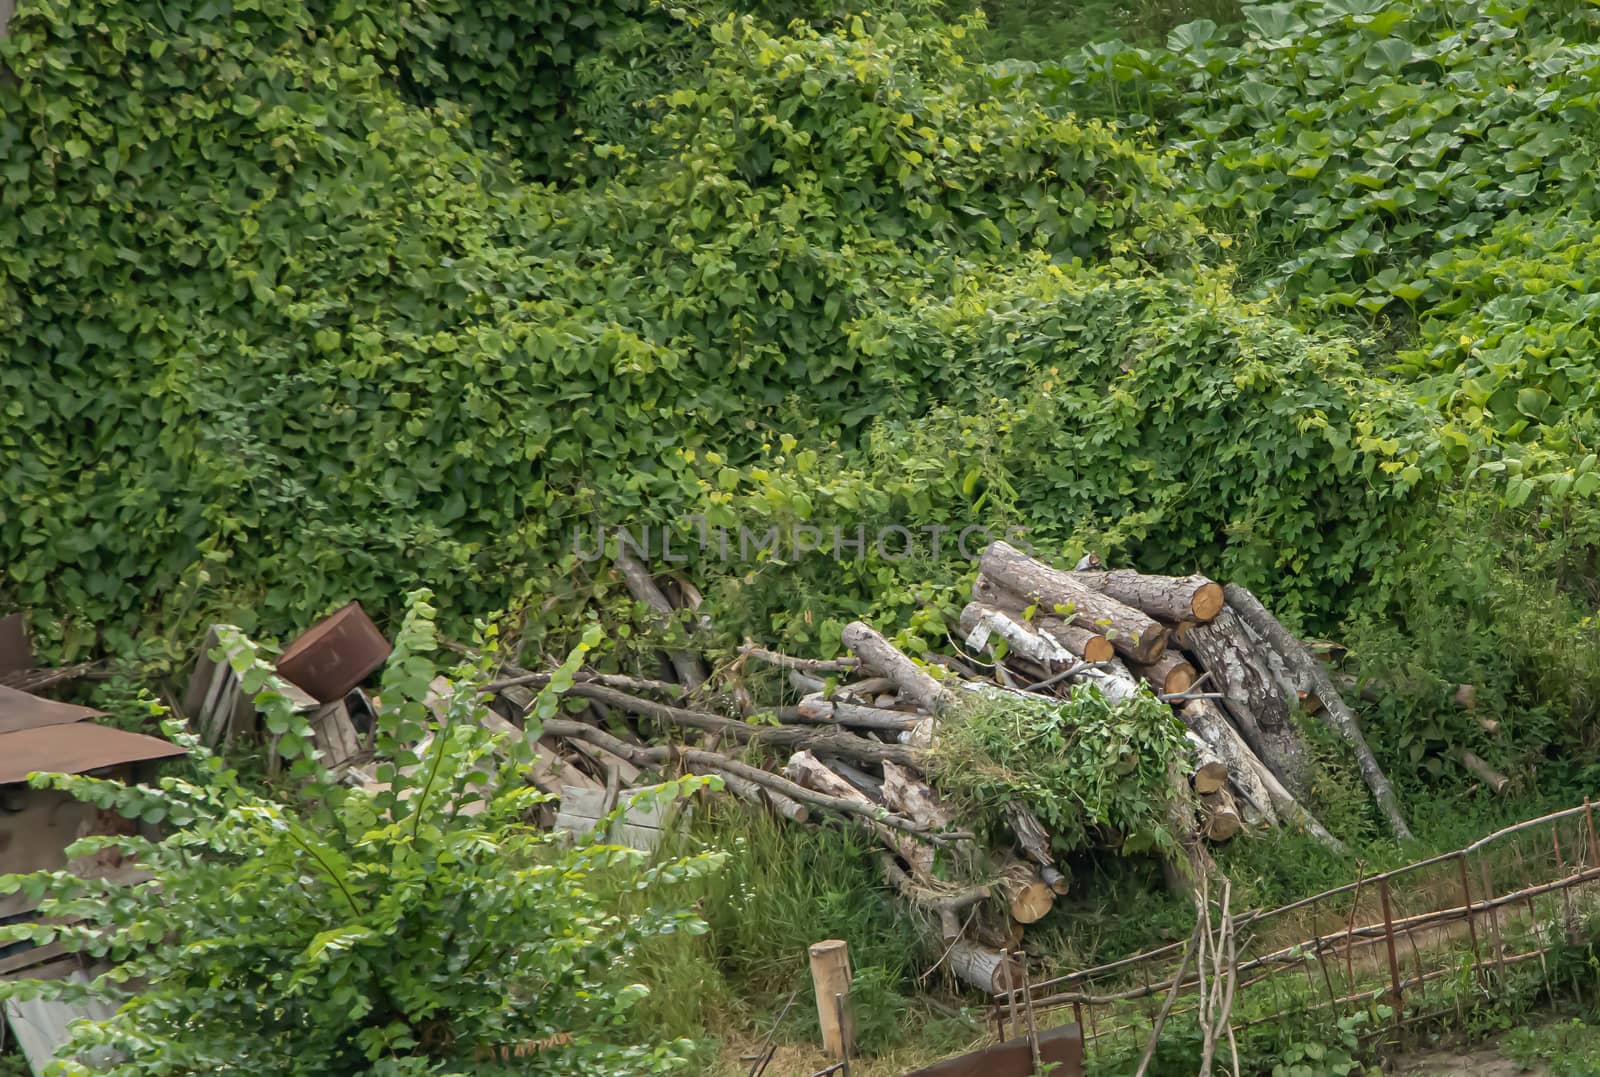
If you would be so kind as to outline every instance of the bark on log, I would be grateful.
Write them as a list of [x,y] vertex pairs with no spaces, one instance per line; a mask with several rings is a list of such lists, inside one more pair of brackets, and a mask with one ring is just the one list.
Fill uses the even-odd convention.
[[[623,576],[626,586],[635,599],[646,604],[664,620],[670,621],[676,610],[652,577],[645,565],[627,549],[625,543],[619,543],[618,553],[614,563]],[[700,688],[706,678],[706,672],[699,656],[690,651],[670,650],[668,656],[679,681],[690,691]]]
[[1207,838],[1214,842],[1227,842],[1238,834],[1242,827],[1240,815],[1233,798],[1225,787],[1202,796],[1202,810],[1204,818],[1204,832]]
[[1023,960],[1015,955],[963,939],[955,942],[950,946],[946,956],[947,966],[959,981],[988,995],[992,995],[1011,990],[1021,990],[1025,969]]
[[916,715],[845,702],[829,702],[817,694],[803,698],[796,709],[798,721],[815,724],[830,724],[883,731],[900,732],[913,729],[918,720]]
[[1185,626],[1178,641],[1179,647],[1196,657],[1198,666],[1213,676],[1209,685],[1221,693],[1234,724],[1256,756],[1272,770],[1295,796],[1302,796],[1310,789],[1310,755],[1291,718],[1292,706],[1262,654],[1257,651],[1234,610],[1225,608],[1211,623]]
[[1263,766],[1218,706],[1212,700],[1192,700],[1178,709],[1179,717],[1193,734],[1199,737],[1222,761],[1240,799],[1262,818],[1266,825],[1275,825],[1278,821],[1273,799],[1259,776]]
[[1483,760],[1471,751],[1463,750],[1460,754],[1460,761],[1465,768],[1481,779],[1498,795],[1503,794],[1510,783],[1510,779],[1505,775],[1493,769]]
[[1335,837],[1290,794],[1269,768],[1257,760],[1257,776],[1271,798],[1273,808],[1284,824],[1297,827],[1314,837],[1331,850],[1341,855],[1348,853],[1347,847]]
[[1196,792],[1203,795],[1215,792],[1225,787],[1229,780],[1229,769],[1222,759],[1199,735],[1191,730],[1187,733],[1193,748],[1194,773],[1191,778],[1191,782]]
[[824,761],[828,766],[862,792],[873,799],[882,799],[883,781],[854,766],[843,760],[829,758]]
[[878,675],[890,678],[899,688],[901,693],[929,714],[939,716],[958,706],[958,700],[930,674],[893,646],[887,639],[863,622],[857,621],[846,626],[842,633],[842,642],[860,661],[862,665]]
[[1302,680],[1301,686],[1317,694],[1324,702],[1323,719],[1349,743],[1368,788],[1396,837],[1406,841],[1412,837],[1392,787],[1366,742],[1355,717],[1329,679],[1327,672],[1267,610],[1251,592],[1234,584],[1225,589],[1229,606],[1238,611],[1241,618],[1253,626],[1279,654],[1291,672]]
[[1033,626],[1039,633],[1048,637],[1074,655],[1087,662],[1096,663],[1110,661],[1116,654],[1110,640],[1102,634],[1080,626],[1070,624],[1054,616],[1035,619]]
[[1032,810],[1020,801],[1013,800],[1007,803],[1004,809],[1008,823],[1022,850],[1038,867],[1042,878],[1057,895],[1065,895],[1070,886],[1069,880],[1056,866],[1049,833]]
[[1209,622],[1220,612],[1224,604],[1223,587],[1201,575],[1182,577],[1145,575],[1132,570],[1110,570],[1106,571],[1074,571],[1071,576],[1082,585],[1100,591],[1119,602],[1163,620]]
[[[884,806],[863,793],[807,751],[799,751],[792,755],[784,769],[785,775],[798,784],[817,793],[861,805],[870,811],[885,812]],[[905,833],[884,829],[879,834],[887,845],[910,867],[912,877],[920,882],[927,882],[936,878],[933,871],[935,852],[932,846],[919,842]],[[909,819],[919,830],[939,829],[924,825],[902,813],[901,818]]]
[[1168,650],[1156,663],[1147,664],[1130,663],[1130,670],[1152,686],[1157,695],[1171,695],[1186,692],[1193,684],[1197,676],[1194,666],[1184,659],[1180,651]]
[[985,550],[980,561],[980,571],[1005,589],[1042,605],[1044,613],[1055,613],[1058,607],[1072,606],[1071,622],[1086,628],[1105,631],[1118,652],[1134,660],[1149,663],[1159,658],[1166,647],[1166,630],[1148,615],[1078,581],[1071,574],[1043,564],[1004,542],[994,542]]

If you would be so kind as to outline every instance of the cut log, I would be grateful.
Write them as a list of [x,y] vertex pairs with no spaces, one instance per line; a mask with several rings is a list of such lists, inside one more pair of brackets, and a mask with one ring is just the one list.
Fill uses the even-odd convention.
[[848,781],[866,795],[874,799],[882,799],[884,781],[843,760],[829,758],[825,760],[826,765]]
[[963,608],[959,622],[967,649],[981,652],[990,646],[994,636],[1004,640],[1007,645],[1007,654],[1022,657],[1047,672],[1055,672],[1079,664],[1081,660],[1052,638],[1036,631],[1029,625],[1003,610],[972,601]]
[[1039,633],[1046,636],[1071,653],[1087,662],[1096,663],[1110,661],[1116,653],[1110,641],[1102,634],[1074,624],[1069,624],[1060,618],[1051,616],[1038,619],[1031,623]]
[[1035,923],[1044,918],[1053,907],[1056,894],[1037,872],[1015,865],[1022,870],[1010,870],[1002,875],[1000,886],[1006,898],[1009,912],[1015,922],[1025,925]]
[[1227,842],[1240,832],[1242,824],[1239,812],[1229,791],[1224,787],[1203,795],[1201,799],[1204,822],[1203,831],[1206,837],[1213,842]]
[[883,764],[884,777],[882,784],[884,802],[901,814],[932,830],[951,829],[954,823],[953,814],[932,789],[912,772],[891,762]]
[[1511,781],[1508,777],[1492,768],[1483,760],[1471,751],[1464,750],[1460,752],[1460,761],[1465,768],[1481,779],[1498,795],[1504,793]]
[[1166,646],[1166,630],[1148,615],[1078,581],[1072,575],[1037,561],[1005,542],[994,542],[985,550],[980,561],[980,571],[1002,588],[1040,605],[1042,612],[1060,614],[1062,609],[1071,608],[1071,623],[1106,634],[1120,654],[1139,662],[1151,663],[1160,657]]
[[1194,656],[1199,667],[1212,675],[1209,685],[1220,693],[1237,729],[1256,756],[1279,777],[1284,786],[1298,796],[1304,796],[1311,784],[1310,754],[1292,719],[1292,705],[1263,655],[1259,653],[1234,610],[1225,608],[1211,623],[1185,626],[1177,640],[1178,646]]
[[814,673],[836,673],[854,671],[859,665],[857,659],[847,657],[838,659],[808,659],[783,654],[762,648],[747,640],[739,652],[742,658],[752,659],[776,667]]
[[1110,570],[1106,571],[1074,571],[1071,576],[1081,584],[1101,592],[1121,603],[1163,620],[1210,622],[1224,607],[1223,587],[1203,576],[1172,577],[1142,574],[1132,570]]
[[846,626],[841,637],[843,643],[860,661],[862,665],[874,673],[891,679],[903,695],[929,714],[937,716],[959,705],[957,698],[942,686],[940,682],[865,623],[857,621]]
[[1355,716],[1331,682],[1326,671],[1266,609],[1251,592],[1234,584],[1225,589],[1229,607],[1238,611],[1240,618],[1255,628],[1278,653],[1293,674],[1301,679],[1300,687],[1316,693],[1323,701],[1325,709],[1321,718],[1349,743],[1366,784],[1396,837],[1408,841],[1412,836],[1400,810],[1398,798],[1366,742]]
[[1187,734],[1193,748],[1192,756],[1195,768],[1191,781],[1196,792],[1203,795],[1215,792],[1225,787],[1229,780],[1228,768],[1219,755],[1196,733],[1191,730]]
[[1197,676],[1196,670],[1178,651],[1168,650],[1157,662],[1147,665],[1131,663],[1130,669],[1153,688],[1158,695],[1171,695],[1185,693],[1193,684]]
[[[654,580],[645,565],[627,549],[627,543],[619,542],[618,553],[614,563],[622,575],[629,591],[637,601],[644,603],[664,621],[670,621],[675,612],[675,608]],[[672,650],[667,654],[679,682],[691,691],[700,687],[706,679],[706,672],[699,656],[687,650]]]
[[1009,825],[1018,842],[1019,847],[1038,868],[1040,876],[1056,895],[1065,895],[1069,889],[1069,880],[1056,866],[1049,833],[1032,810],[1019,800],[1011,800],[1005,806],[1005,814]]
[[[946,915],[954,914],[988,899],[992,892],[989,886],[975,886],[957,889],[951,889],[940,886],[936,889],[916,882],[903,870],[893,855],[887,852],[880,854],[879,861],[887,881],[904,898],[919,907]],[[946,937],[946,942],[960,934],[956,932]]]
[[988,995],[1021,989],[1025,970],[1024,960],[1019,956],[963,939],[955,941],[949,948],[946,959],[950,971],[959,981]]
[[1289,793],[1278,779],[1266,765],[1257,760],[1256,765],[1258,779],[1271,798],[1273,808],[1284,825],[1296,827],[1313,837],[1334,852],[1343,855],[1348,853],[1346,846],[1336,838]]
[[843,940],[824,940],[809,947],[809,959],[824,1048],[828,1058],[848,1059],[854,1048],[854,1020],[849,996],[852,983],[852,973],[848,953],[848,944]]
[[1271,795],[1259,776],[1263,766],[1214,701],[1202,699],[1187,702],[1177,711],[1181,720],[1223,763],[1243,808],[1259,816],[1265,825],[1276,825],[1277,815]]

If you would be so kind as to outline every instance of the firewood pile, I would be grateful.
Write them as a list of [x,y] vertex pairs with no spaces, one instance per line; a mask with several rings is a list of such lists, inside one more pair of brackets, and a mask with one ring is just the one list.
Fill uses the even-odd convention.
[[[1071,884],[1035,805],[1013,800],[1004,809],[1010,847],[984,849],[927,777],[939,736],[983,700],[1021,707],[1053,707],[1077,692],[1097,691],[1113,702],[1147,692],[1171,707],[1187,731],[1191,765],[1174,777],[1167,819],[1173,832],[1203,857],[1203,845],[1274,826],[1296,827],[1334,848],[1342,847],[1304,805],[1313,775],[1295,713],[1314,714],[1345,739],[1377,804],[1398,836],[1408,836],[1392,791],[1314,648],[1293,637],[1248,590],[1196,576],[1174,578],[1101,568],[1090,559],[1071,570],[1052,567],[1001,541],[984,551],[970,602],[962,612],[956,654],[908,656],[865,622],[851,623],[842,634],[848,657],[817,659],[778,654],[750,643],[715,671],[691,648],[663,654],[658,680],[580,669],[567,695],[588,702],[587,711],[546,720],[540,731],[540,764],[530,780],[555,796],[616,805],[621,791],[662,774],[716,775],[732,797],[797,824],[837,820],[873,834],[885,883],[923,913],[944,942],[944,965],[960,980],[987,993],[1021,983],[1015,956],[1025,925],[1041,920]],[[522,717],[552,674],[506,664],[490,685],[497,729],[520,738]],[[659,581],[624,550],[616,563],[634,596],[662,618],[699,607],[699,596],[685,580]],[[758,666],[779,671],[788,683],[785,699],[765,706],[747,688]]]

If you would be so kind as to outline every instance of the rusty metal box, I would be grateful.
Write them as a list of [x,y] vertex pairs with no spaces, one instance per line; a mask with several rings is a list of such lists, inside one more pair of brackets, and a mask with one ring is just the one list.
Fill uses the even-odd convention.
[[392,651],[391,645],[357,602],[351,602],[310,628],[290,644],[276,663],[277,672],[321,702],[332,702],[341,699],[384,663]]

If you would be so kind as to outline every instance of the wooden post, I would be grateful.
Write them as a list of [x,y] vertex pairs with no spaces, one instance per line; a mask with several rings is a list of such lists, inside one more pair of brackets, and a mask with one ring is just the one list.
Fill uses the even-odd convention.
[[[809,957],[824,1049],[829,1058],[845,1058],[853,1047],[853,1020],[850,1014],[848,999],[852,980],[847,941],[834,939],[810,945]],[[845,1004],[841,1006],[837,996],[842,996]]]

